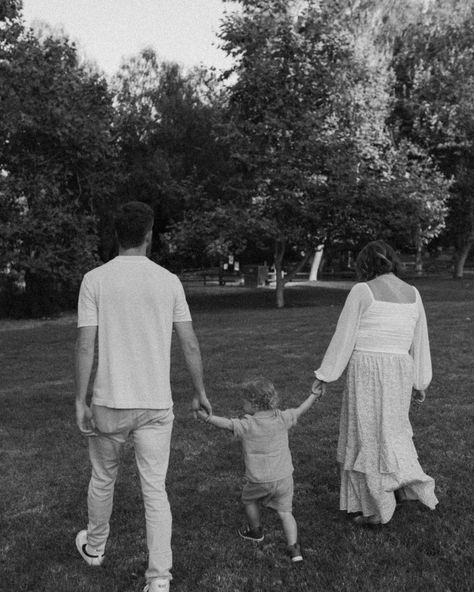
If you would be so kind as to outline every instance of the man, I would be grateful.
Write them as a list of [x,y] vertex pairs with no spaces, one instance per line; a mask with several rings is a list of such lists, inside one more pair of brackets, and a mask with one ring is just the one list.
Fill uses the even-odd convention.
[[[100,566],[103,560],[113,502],[113,494],[121,449],[129,434],[133,439],[145,508],[147,542],[149,559],[144,592],[168,592],[171,575],[171,514],[165,487],[165,480],[168,464],[173,417],[170,377],[170,357],[173,326],[178,337],[195,391],[192,402],[194,414],[200,409],[212,412],[204,387],[201,354],[182,286],[177,277],[146,257],[151,244],[153,221],[153,210],[142,202],[130,202],[123,206],[116,217],[115,226],[119,247],[119,256],[86,274],[81,285],[78,304],[78,334],[76,346],[76,418],[80,432],[89,438],[89,452],[92,468],[88,492],[88,528],[77,533],[76,547],[89,566]],[[92,406],[87,406],[86,397],[93,366],[95,342],[98,336],[98,364],[94,380]]]

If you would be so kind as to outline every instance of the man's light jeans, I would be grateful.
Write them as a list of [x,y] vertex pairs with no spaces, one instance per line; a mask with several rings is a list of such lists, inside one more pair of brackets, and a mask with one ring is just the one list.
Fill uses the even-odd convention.
[[168,467],[171,435],[174,415],[172,408],[159,410],[145,409],[116,409],[93,405],[92,410],[98,436],[89,438],[89,451],[92,468],[92,473],[88,493],[88,546],[97,549],[104,549],[109,533],[109,522],[112,511],[114,487],[120,460],[121,449],[130,434],[133,438],[136,461],[140,477],[145,509],[147,543],[149,556],[148,568],[145,574],[147,581],[157,578],[171,578],[170,570],[172,565],[171,538],[172,517],[165,487],[165,480]]

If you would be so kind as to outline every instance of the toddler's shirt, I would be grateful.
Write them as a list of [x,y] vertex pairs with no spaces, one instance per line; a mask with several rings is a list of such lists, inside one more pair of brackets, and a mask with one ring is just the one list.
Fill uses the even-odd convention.
[[297,417],[294,409],[288,409],[284,411],[278,410],[259,411],[252,415],[246,415],[241,419],[232,419],[233,431],[234,435],[242,441],[245,466],[245,475],[248,480],[255,483],[271,482],[290,476],[293,472],[293,464],[288,439],[288,430],[297,423]]

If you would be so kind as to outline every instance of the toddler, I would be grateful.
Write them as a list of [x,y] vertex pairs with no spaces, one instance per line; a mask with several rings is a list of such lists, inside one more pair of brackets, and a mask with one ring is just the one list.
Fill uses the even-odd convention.
[[321,397],[321,387],[315,388],[305,401],[298,407],[282,411],[278,409],[279,398],[274,386],[269,380],[259,377],[242,385],[243,407],[245,415],[242,419],[230,419],[209,414],[202,410],[198,412],[200,418],[216,427],[229,430],[242,441],[246,481],[241,494],[249,525],[237,531],[242,538],[258,542],[263,541],[264,537],[260,519],[259,504],[274,509],[280,517],[287,542],[288,552],[293,563],[303,560],[297,534],[297,526],[292,511],[293,487],[293,464],[288,442],[288,430],[296,424],[299,417],[311,407],[315,400]]

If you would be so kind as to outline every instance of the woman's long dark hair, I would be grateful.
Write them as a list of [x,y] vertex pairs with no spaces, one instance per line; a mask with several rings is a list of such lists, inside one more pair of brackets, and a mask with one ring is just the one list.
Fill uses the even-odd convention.
[[369,242],[360,252],[356,260],[356,270],[358,279],[362,281],[368,281],[378,276],[391,272],[399,276],[402,269],[401,263],[393,248],[382,240]]

